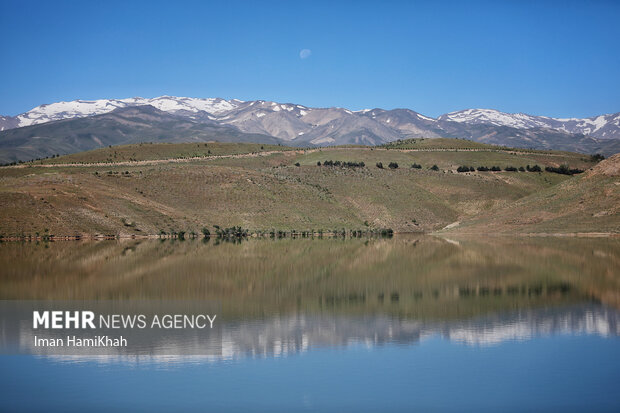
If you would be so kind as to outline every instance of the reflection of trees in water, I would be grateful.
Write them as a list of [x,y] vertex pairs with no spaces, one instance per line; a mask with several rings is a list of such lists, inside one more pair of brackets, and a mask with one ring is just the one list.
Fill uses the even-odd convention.
[[[535,297],[556,298],[569,295],[572,289],[571,285],[565,282],[556,283],[527,285],[515,285],[497,286],[492,288],[485,286],[471,287],[467,286],[463,287],[458,287],[451,295],[456,295],[459,299],[480,298],[492,296],[499,297],[506,295],[512,297],[519,296],[531,298]],[[381,292],[374,297],[368,297],[363,293],[359,294],[331,295],[319,296],[319,307],[332,308],[360,305],[365,304],[369,300],[375,299],[382,304],[388,301],[392,303],[398,303],[400,300],[400,292],[393,291],[388,294]],[[434,288],[431,292],[419,291],[414,291],[411,296],[414,300],[433,299],[439,299],[442,292]]]

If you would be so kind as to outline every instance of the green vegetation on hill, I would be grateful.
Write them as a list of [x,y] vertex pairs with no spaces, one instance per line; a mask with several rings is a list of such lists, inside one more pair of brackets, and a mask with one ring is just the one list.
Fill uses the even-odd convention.
[[27,163],[27,165],[41,165],[75,163],[110,163],[144,161],[172,159],[184,159],[202,157],[245,154],[260,152],[293,150],[293,148],[277,145],[246,143],[199,142],[201,143],[181,143],[177,144],[161,143],[145,143],[117,146],[111,146],[84,152],[40,160]]
[[[507,148],[494,145],[485,144],[463,139],[439,138],[416,138],[414,139],[398,140],[378,146],[379,148],[392,149],[439,149],[443,150],[448,149],[476,149],[499,150],[509,150],[512,148]],[[528,151],[524,149],[518,149],[521,151]]]
[[551,154],[568,154],[575,155],[571,152],[546,150],[538,150],[522,148],[516,148],[476,142],[465,139],[441,138],[416,138],[412,139],[397,140],[378,146],[379,148],[408,150],[473,150],[504,151],[524,153]]
[[[424,139],[426,147],[417,150],[379,147],[335,147],[315,149],[286,148],[272,145],[212,143],[165,144],[140,144],[105,148],[12,167],[0,168],[0,233],[3,237],[40,234],[67,235],[154,235],[181,231],[199,233],[204,226],[214,233],[216,224],[222,228],[236,226],[252,230],[323,230],[391,228],[398,232],[426,232],[438,230],[456,221],[465,221],[481,214],[490,215],[507,208],[518,200],[576,178],[556,173],[508,172],[503,168],[538,165],[542,168],[566,166],[586,170],[596,163],[587,156],[565,152],[516,151],[454,139]],[[503,171],[457,173],[460,165],[498,165]],[[375,167],[378,162],[386,166],[382,169]]]

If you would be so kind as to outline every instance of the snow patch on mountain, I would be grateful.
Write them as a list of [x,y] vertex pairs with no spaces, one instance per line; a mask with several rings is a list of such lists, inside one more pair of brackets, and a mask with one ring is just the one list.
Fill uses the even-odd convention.
[[426,116],[422,115],[418,113],[417,116],[422,119],[424,120],[431,121],[436,121],[436,119],[430,118]]
[[620,113],[601,115],[595,117],[579,119],[580,118],[554,118],[542,116],[537,116],[520,113],[506,113],[491,109],[469,109],[441,115],[438,119],[442,121],[449,121],[470,124],[489,124],[497,126],[507,126],[519,129],[543,128],[554,129],[571,133],[577,133],[605,139],[620,138],[620,132],[617,127],[620,122]]
[[107,113],[119,108],[134,106],[150,105],[160,110],[173,113],[182,111],[191,113],[206,112],[213,115],[219,115],[231,111],[245,102],[235,99],[229,101],[218,98],[208,98],[204,99],[183,97],[160,96],[160,97],[148,99],[139,97],[123,99],[103,99],[91,101],[81,100],[66,102],[60,102],[38,106],[29,111],[17,116],[17,127],[28,126],[58,120],[80,117],[85,117]]
[[440,120],[474,124],[490,124],[498,126],[508,126],[521,129],[540,127],[546,127],[546,122],[542,120],[548,118],[533,116],[521,113],[514,114],[506,113],[491,109],[467,109],[446,114],[439,117]]

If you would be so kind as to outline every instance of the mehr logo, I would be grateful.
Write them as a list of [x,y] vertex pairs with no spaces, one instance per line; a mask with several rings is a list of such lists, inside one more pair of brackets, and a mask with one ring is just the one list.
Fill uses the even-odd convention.
[[94,322],[95,316],[94,312],[90,311],[33,311],[33,328],[36,329],[41,326],[46,329],[68,329],[73,328],[77,329],[82,328],[96,329]]

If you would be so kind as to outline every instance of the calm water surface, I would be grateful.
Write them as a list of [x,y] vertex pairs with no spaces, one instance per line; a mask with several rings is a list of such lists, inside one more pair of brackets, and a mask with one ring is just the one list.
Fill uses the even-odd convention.
[[66,357],[56,356],[0,356],[0,397],[3,411],[73,411],[122,409],[156,411],[248,411],[341,411],[346,408],[364,411],[616,411],[620,410],[620,339],[620,239],[497,238],[448,240],[432,237],[396,237],[392,239],[251,240],[238,244],[195,241],[124,241],[35,243],[6,243],[0,245],[0,299],[105,300],[217,300],[221,302],[222,354],[217,356]]

